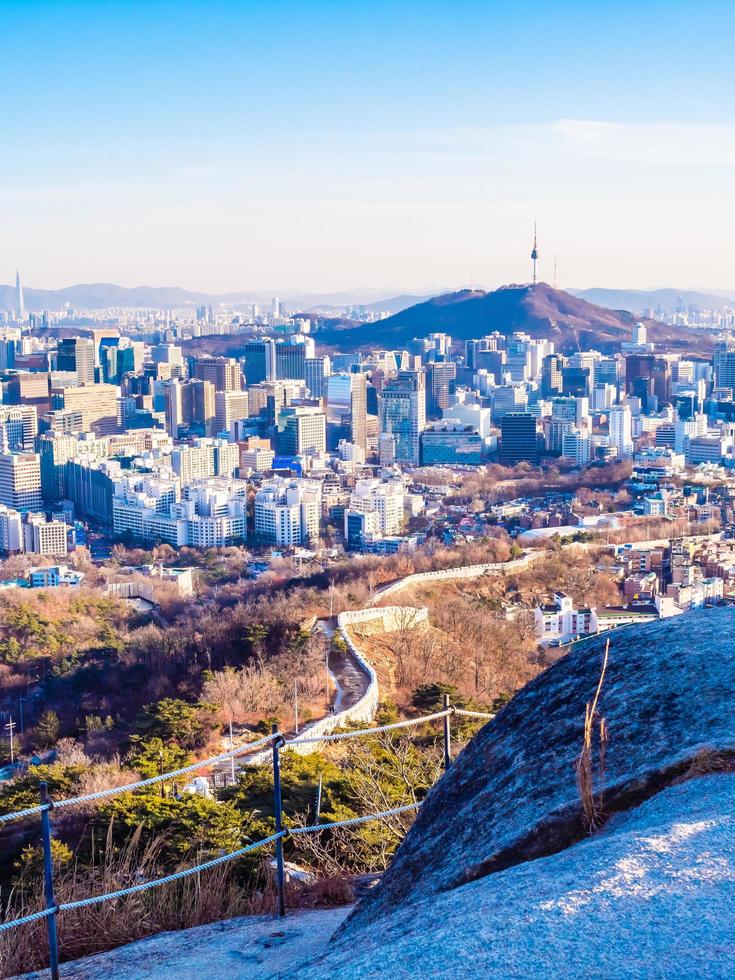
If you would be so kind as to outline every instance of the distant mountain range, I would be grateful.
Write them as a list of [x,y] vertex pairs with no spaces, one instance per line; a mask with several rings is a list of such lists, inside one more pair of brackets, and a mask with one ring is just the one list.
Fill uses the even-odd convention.
[[[100,309],[113,307],[152,308],[158,309],[188,307],[204,304],[216,306],[244,307],[254,303],[270,305],[273,295],[278,295],[291,308],[311,313],[316,309],[336,314],[348,306],[364,306],[367,312],[397,314],[428,300],[437,294],[392,294],[387,290],[359,287],[332,293],[299,293],[289,290],[265,292],[261,290],[214,294],[189,290],[178,287],[161,287],[147,286],[125,287],[109,283],[76,284],[57,290],[23,288],[27,310],[38,312],[42,310],[62,311],[67,304],[74,309]],[[607,309],[636,311],[661,309],[666,312],[693,305],[718,311],[735,303],[725,292],[708,292],[676,289],[640,290],[590,288],[567,290],[570,295]],[[13,285],[0,285],[0,310],[13,310],[15,305],[15,291]],[[469,290],[461,290],[456,295],[465,295]]]
[[[395,313],[422,300],[426,296],[406,295],[396,296],[374,289],[356,289],[333,293],[310,293],[246,291],[221,294],[213,294],[188,290],[177,287],[155,287],[149,286],[127,287],[106,283],[77,284],[56,291],[24,287],[24,298],[27,309],[35,313],[42,310],[61,311],[68,305],[76,309],[104,309],[113,307],[154,308],[158,309],[188,307],[205,304],[216,306],[223,304],[231,307],[246,306],[254,303],[269,304],[276,294],[291,307],[308,311],[317,307],[327,310],[336,310],[352,305],[365,305],[368,310],[378,313],[384,311]],[[16,302],[14,285],[0,285],[0,310],[13,310]]]
[[616,310],[620,309],[633,311],[654,310],[659,308],[665,312],[673,312],[682,307],[696,306],[705,309],[720,311],[727,307],[735,307],[735,299],[728,297],[724,292],[713,293],[690,290],[678,290],[671,288],[652,290],[636,290],[595,288],[581,289],[569,289],[571,294],[594,304]]
[[[546,337],[555,342],[557,350],[570,352],[579,349],[613,350],[630,338],[631,328],[638,318],[629,312],[607,309],[543,283],[533,285],[509,285],[490,292],[468,289],[439,296],[413,306],[377,323],[359,325],[345,321],[334,325],[320,336],[326,343],[345,348],[379,344],[391,348],[403,346],[415,338],[424,337],[433,332],[445,332],[459,340],[475,338],[496,330],[508,336],[515,331],[523,331],[534,337]],[[666,342],[669,347],[691,350],[706,350],[710,339],[700,332],[680,327],[671,327],[654,320],[646,320],[651,341]]]

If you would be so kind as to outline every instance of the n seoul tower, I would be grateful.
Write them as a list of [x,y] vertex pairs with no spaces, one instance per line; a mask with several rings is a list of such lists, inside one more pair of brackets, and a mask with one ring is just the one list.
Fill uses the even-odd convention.
[[534,223],[534,236],[533,245],[531,253],[532,266],[533,270],[533,285],[535,285],[537,281],[537,267],[538,253],[537,244],[536,223]]

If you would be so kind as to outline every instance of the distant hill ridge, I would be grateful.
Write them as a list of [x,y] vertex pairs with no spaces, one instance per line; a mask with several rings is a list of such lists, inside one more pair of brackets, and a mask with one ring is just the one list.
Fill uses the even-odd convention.
[[[622,342],[630,339],[631,329],[638,318],[626,310],[609,310],[544,283],[503,286],[491,292],[466,289],[431,298],[368,327],[346,323],[334,327],[324,336],[325,340],[343,347],[381,344],[390,347],[401,347],[413,339],[435,332],[445,332],[458,340],[466,340],[497,331],[507,336],[520,330],[536,338],[547,338],[555,343],[557,350],[570,352],[579,349],[616,350]],[[706,351],[710,345],[709,338],[687,328],[669,326],[654,320],[645,320],[651,341],[664,342],[671,348]]]
[[[584,289],[569,289],[570,294],[594,304],[613,309],[624,309],[634,311],[655,310],[660,307],[664,312],[673,313],[681,306],[685,308],[691,306],[718,311],[735,306],[735,299],[729,297],[724,293],[713,293],[695,290],[679,290],[672,288],[649,290],[608,289],[596,287]],[[735,296],[734,289],[731,296]]]
[[[125,287],[110,283],[82,283],[56,290],[39,289],[24,287],[25,304],[29,311],[36,312],[46,309],[56,312],[63,310],[66,304],[73,308],[88,309],[103,309],[112,307],[169,308],[204,304],[216,306],[220,304],[235,306],[256,303],[268,305],[274,295],[280,295],[291,307],[335,309],[351,305],[364,305],[366,309],[377,313],[384,311],[395,313],[422,300],[425,296],[410,295],[380,296],[380,291],[372,289],[357,289],[325,294],[311,293],[245,291],[216,294],[189,290],[172,286],[147,286]],[[16,301],[14,285],[0,285],[0,310],[14,310]]]

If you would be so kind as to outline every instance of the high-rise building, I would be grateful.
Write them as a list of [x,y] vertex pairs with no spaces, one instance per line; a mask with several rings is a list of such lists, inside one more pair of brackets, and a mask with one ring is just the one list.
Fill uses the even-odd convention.
[[108,459],[99,459],[92,456],[70,458],[66,463],[64,476],[65,496],[74,503],[76,513],[106,524],[112,524],[112,503],[116,481],[122,477],[122,466],[118,460]]
[[287,406],[280,410],[277,417],[278,435],[278,450],[280,454],[287,456],[322,454],[326,451],[326,417],[319,407],[303,406]]
[[118,417],[118,390],[116,386],[107,384],[92,384],[58,388],[53,390],[52,397],[54,408],[82,412],[84,431],[93,432],[97,435],[105,435],[117,432],[119,428]]
[[26,314],[23,289],[22,286],[19,271],[16,271],[15,294],[15,310],[17,318],[21,322],[25,320]]
[[173,470],[177,475],[182,487],[196,480],[207,478],[215,475],[214,448],[211,440],[195,440],[191,444],[181,445],[174,448],[171,454],[171,465]]
[[182,348],[176,344],[170,343],[155,344],[151,349],[151,356],[153,363],[157,365],[162,364],[168,365],[171,369],[168,377],[180,377],[184,376],[185,369]]
[[215,396],[215,429],[217,434],[226,432],[233,437],[235,433],[235,426],[237,422],[248,417],[249,411],[249,392],[237,390],[230,391],[216,391]]
[[215,476],[220,477],[232,478],[235,476],[240,464],[240,448],[238,444],[224,439],[213,439]]
[[503,415],[501,422],[501,436],[500,461],[502,465],[512,466],[520,462],[526,461],[536,465],[539,460],[539,450],[535,416],[528,413],[518,412],[508,412]]
[[524,384],[513,384],[511,385],[502,385],[491,389],[492,399],[492,415],[497,425],[507,412],[523,412],[528,406],[528,387]]
[[63,432],[69,435],[76,432],[84,432],[84,417],[78,409],[64,408],[60,408],[53,412],[47,412],[38,420],[38,430],[40,433],[49,432]]
[[315,351],[315,346],[312,338],[299,335],[287,341],[280,341],[275,346],[275,378],[279,380],[284,379],[290,379],[305,380],[306,374],[305,359],[314,357]]
[[42,510],[40,459],[36,453],[2,453],[0,457],[0,503],[21,513]]
[[87,386],[95,385],[95,345],[92,339],[80,337],[62,338],[58,344],[56,360],[57,371],[74,372],[80,385]]
[[80,444],[74,435],[53,431],[48,431],[40,436],[38,442],[42,495],[45,501],[55,501],[66,497],[65,478],[65,467],[68,460],[73,459],[79,451]]
[[561,455],[579,466],[584,466],[590,463],[591,455],[591,426],[588,419],[588,424],[580,428],[573,424],[563,435]]
[[480,465],[483,445],[483,441],[477,430],[472,426],[444,419],[445,420],[428,425],[421,434],[421,461],[423,466],[442,465]]
[[591,371],[589,367],[585,366],[574,365],[568,362],[567,366],[562,368],[562,392],[564,396],[579,397],[588,397],[591,393]]
[[10,406],[0,405],[0,451],[11,451],[16,450],[33,451],[38,430],[38,420],[35,406],[29,405]]
[[163,389],[166,423],[166,427],[172,438],[177,438],[179,427],[189,423],[191,417],[191,410],[190,399],[185,399],[184,385],[179,379],[174,378],[163,383]]
[[506,351],[506,368],[513,382],[524,382],[531,379],[531,338],[525,333],[515,333],[507,340]]
[[[370,538],[398,535],[401,531],[404,517],[404,499],[405,493],[403,485],[400,481],[382,482],[376,479],[362,479],[357,481],[344,516],[345,536],[349,546],[363,547]],[[359,522],[360,533],[357,540],[351,530],[351,514],[370,514],[375,516],[368,522]]]
[[202,435],[211,436],[215,433],[215,419],[216,413],[215,390],[214,385],[211,381],[196,379],[188,382],[188,386],[191,390],[191,422]]
[[471,370],[476,370],[480,365],[477,360],[478,354],[498,350],[498,342],[496,337],[485,337],[478,339],[473,339],[465,341],[465,366]]
[[329,447],[334,449],[342,438],[357,445],[365,452],[367,448],[367,377],[361,373],[344,372],[329,376],[327,383],[327,434]]
[[427,405],[427,417],[434,419],[440,418],[443,412],[453,403],[456,386],[456,378],[457,370],[455,362],[445,361],[436,361],[428,364],[426,369]]
[[731,388],[735,393],[735,341],[719,341],[714,344],[713,362],[714,388]]
[[20,341],[15,338],[0,338],[0,371],[6,371],[15,367],[16,359],[16,355],[20,346]]
[[625,357],[625,390],[627,394],[640,398],[644,413],[656,412],[661,405],[671,403],[671,363],[665,358],[657,357],[650,353],[634,353]]
[[243,358],[245,366],[245,379],[248,386],[276,379],[276,366],[275,343],[272,338],[265,338],[261,340],[254,340],[245,344],[243,348]]
[[490,436],[492,423],[491,412],[490,408],[484,407],[479,404],[453,404],[443,414],[443,420],[460,423],[464,425],[469,426],[479,433],[481,439],[485,440]]
[[240,474],[244,475],[251,472],[258,473],[263,473],[271,470],[275,454],[271,447],[269,440],[255,437],[247,440],[241,445],[240,456]]
[[120,382],[125,374],[139,374],[143,371],[144,349],[144,344],[123,339],[117,348],[117,366],[118,374],[117,381]]
[[548,355],[543,359],[542,366],[541,394],[543,398],[553,398],[554,396],[561,395],[563,390],[563,369],[566,365],[566,358],[560,354],[556,353]]
[[420,459],[420,436],[426,425],[426,395],[424,375],[422,371],[399,371],[395,377],[387,379],[379,396],[379,414],[380,434],[393,436],[395,443],[395,460],[399,463],[419,465]]
[[327,395],[327,379],[331,370],[330,356],[324,355],[305,358],[305,382],[312,398],[321,398]]
[[35,406],[39,417],[51,409],[50,388],[50,375],[48,371],[37,371],[15,370],[5,374],[2,379],[2,402],[8,404],[30,406]]
[[217,392],[229,391],[242,391],[242,372],[239,362],[233,358],[214,356],[207,357],[201,356],[193,359],[193,366],[192,377],[197,379],[211,382]]
[[596,376],[597,366],[601,358],[600,352],[592,351],[578,351],[568,357],[567,364],[567,370],[581,372],[576,376],[580,378],[586,373],[586,386],[585,390],[572,391],[565,388],[564,394],[572,394],[590,397],[596,381]]
[[630,407],[625,404],[612,406],[609,413],[609,444],[615,451],[618,458],[622,459],[632,456],[634,447],[632,432],[632,417]]

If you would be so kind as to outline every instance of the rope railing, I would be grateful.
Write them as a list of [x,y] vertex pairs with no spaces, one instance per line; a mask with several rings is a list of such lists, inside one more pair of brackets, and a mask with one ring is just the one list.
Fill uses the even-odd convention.
[[184,767],[131,783],[113,787],[80,796],[68,798],[45,804],[41,804],[18,811],[0,815],[0,823],[11,821],[42,813],[51,809],[58,809],[97,801],[120,794],[157,784],[246,754],[272,741],[274,737],[273,734],[225,753],[199,761]]
[[195,762],[187,766],[148,778],[90,793],[37,805],[13,812],[0,815],[0,824],[40,814],[51,809],[57,810],[79,805],[98,802],[121,794],[156,785],[169,780],[246,755],[276,740],[281,740],[281,751],[314,743],[330,743],[348,739],[375,735],[383,732],[421,725],[453,715],[489,719],[494,718],[493,714],[466,710],[453,707],[416,718],[358,730],[349,730],[327,734],[303,737],[299,736],[287,740],[280,732],[276,732],[227,752]]
[[115,901],[126,896],[139,893],[195,875],[240,858],[247,854],[286,837],[307,833],[315,833],[327,830],[358,825],[417,810],[422,806],[422,801],[413,803],[377,813],[339,821],[322,823],[310,826],[286,828],[265,838],[198,865],[175,872],[165,876],[100,895],[61,904],[12,920],[0,923],[0,932],[43,919],[51,915],[93,906],[109,901]]
[[476,718],[480,718],[489,720],[495,717],[495,714],[470,710],[453,707],[452,709],[452,714],[465,717]]
[[350,730],[335,733],[302,738],[298,737],[287,741],[284,748],[288,748],[292,746],[298,747],[307,744],[321,742],[327,743],[347,739],[378,734],[379,733],[419,725],[443,718],[453,713],[453,708],[417,718],[364,729],[350,731]]
[[413,803],[394,808],[377,814],[373,814],[327,823],[308,826],[292,827],[287,830],[290,836],[319,832],[325,829],[333,829],[358,825],[364,823],[397,815],[419,809],[423,801],[418,801]]
[[[412,719],[364,729],[288,739],[274,727],[270,734],[258,740],[190,765],[129,784],[57,801],[49,800],[47,782],[40,783],[40,804],[0,816],[0,824],[39,814],[41,818],[44,867],[44,889],[46,908],[10,921],[0,922],[0,933],[35,921],[46,920],[52,980],[59,980],[58,958],[57,913],[94,906],[152,889],[194,875],[236,859],[275,842],[279,909],[279,915],[285,915],[285,877],[283,857],[283,838],[357,825],[418,810],[422,804],[418,801],[373,814],[309,826],[283,827],[280,767],[280,751],[318,741],[328,743],[403,729],[442,720],[444,735],[444,768],[448,768],[451,763],[450,717],[456,715],[485,719],[495,717],[491,714],[452,707],[444,695],[444,710]],[[273,777],[275,833],[269,836],[190,868],[101,895],[60,904],[55,901],[51,840],[50,812],[60,809],[99,801],[119,794],[154,785],[249,753],[268,744],[272,747],[273,759]]]

